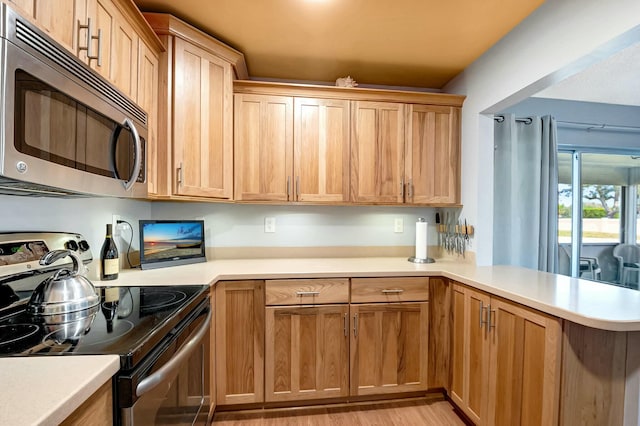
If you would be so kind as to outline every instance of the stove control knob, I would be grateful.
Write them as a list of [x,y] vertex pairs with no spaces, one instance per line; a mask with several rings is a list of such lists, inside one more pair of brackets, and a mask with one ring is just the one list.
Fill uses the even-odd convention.
[[81,253],[82,252],[88,251],[91,248],[86,240],[82,240],[78,242]]
[[65,243],[65,248],[68,250],[78,251],[78,244],[77,242],[73,240],[70,240]]

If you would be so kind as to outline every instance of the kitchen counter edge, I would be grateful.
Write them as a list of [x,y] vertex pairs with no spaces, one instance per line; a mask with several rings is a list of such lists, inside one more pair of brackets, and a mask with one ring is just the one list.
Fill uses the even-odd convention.
[[613,331],[640,331],[640,291],[622,287],[512,266],[477,266],[449,259],[430,264],[414,264],[402,258],[306,258],[302,259],[254,259],[210,260],[204,263],[141,271],[133,269],[121,271],[119,278],[113,281],[94,281],[95,286],[162,285],[215,285],[217,281],[231,280],[344,277],[443,276],[499,297],[584,326]]

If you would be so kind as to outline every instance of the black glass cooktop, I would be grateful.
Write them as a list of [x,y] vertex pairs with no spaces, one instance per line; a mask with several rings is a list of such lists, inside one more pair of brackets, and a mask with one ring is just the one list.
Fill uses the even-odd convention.
[[87,354],[118,354],[121,359],[121,368],[126,369],[132,368],[141,360],[196,307],[207,299],[207,286],[148,286],[144,287],[123,287],[97,288],[101,296],[101,302],[99,306],[92,309],[65,316],[37,316],[21,311],[0,319],[0,356]]

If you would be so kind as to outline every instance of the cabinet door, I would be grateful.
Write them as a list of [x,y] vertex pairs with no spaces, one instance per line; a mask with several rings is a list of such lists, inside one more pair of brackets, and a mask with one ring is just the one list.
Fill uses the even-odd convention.
[[215,334],[216,344],[216,359],[217,405],[223,405],[264,402],[264,282],[259,280],[253,281],[234,281],[220,282],[216,284],[216,330]]
[[349,361],[348,346],[348,304],[313,307],[266,307],[266,324],[265,383],[266,391],[265,400],[269,402],[341,397],[348,397],[348,365]]
[[108,80],[111,80],[111,55],[114,30],[118,16],[118,12],[113,6],[110,0],[87,0],[87,19],[91,21],[91,36],[97,38],[88,40],[87,39],[88,30],[81,31],[81,39],[78,43],[83,47],[87,46],[87,42],[91,42],[91,55],[100,59],[89,59],[87,50],[78,53],[79,58],[87,63],[96,71]]
[[460,203],[460,162],[459,109],[451,107],[419,105],[408,105],[407,122],[407,137],[405,155],[405,174],[407,181],[406,202],[419,204],[428,203]]
[[364,395],[387,394],[402,392],[422,391],[427,389],[428,326],[428,301],[419,303],[399,303],[351,305],[351,392],[352,396]]
[[134,29],[124,17],[112,3],[111,5],[114,18],[110,57],[110,73],[107,78],[119,89],[132,100],[137,101],[138,65],[138,59],[139,37]]
[[476,424],[486,424],[490,353],[490,342],[488,336],[487,311],[490,301],[490,296],[455,283],[453,287],[452,300],[452,310],[453,320],[452,343],[450,396],[453,402]]
[[451,284],[448,279],[441,277],[429,277],[429,299],[430,303],[429,316],[429,333],[428,384],[430,389],[439,388],[449,389],[450,375],[451,341]]
[[494,297],[491,301],[491,354],[488,425],[554,425],[558,422],[560,378],[561,322],[557,319]]
[[294,98],[294,155],[295,201],[332,202],[343,202],[348,201],[349,177],[349,101],[343,100],[313,99],[309,98]]
[[235,173],[235,199],[249,201],[292,201],[293,139],[293,99],[290,97],[263,95],[235,94],[235,115],[234,149]]
[[[78,22],[86,24],[86,6],[87,0],[59,0],[55,1],[47,0],[2,0],[1,2],[7,3],[22,16],[27,18],[36,24],[38,28],[46,33],[57,42],[75,55],[77,55],[78,33]],[[87,36],[84,32],[81,36]]]
[[158,141],[157,137],[158,121],[158,97],[159,59],[157,54],[139,38],[138,60],[139,64],[139,70],[137,88],[137,103],[148,113],[148,136],[146,142],[145,152],[146,174],[149,194],[157,194],[158,190],[157,186],[158,182]]
[[404,187],[402,179],[404,172],[404,104],[395,103],[354,101],[352,105],[351,171],[351,201],[370,203],[402,203],[404,198]]
[[178,175],[174,182],[174,194],[230,199],[232,195],[233,164],[232,101],[232,72],[231,65],[205,50],[176,37],[174,44],[174,76],[173,115],[174,131],[173,136],[174,170],[178,170]]

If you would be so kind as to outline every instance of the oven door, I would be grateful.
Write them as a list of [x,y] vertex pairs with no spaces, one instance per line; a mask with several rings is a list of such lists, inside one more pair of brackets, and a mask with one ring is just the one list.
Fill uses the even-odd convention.
[[130,374],[121,374],[117,379],[117,399],[119,403],[118,411],[119,423],[125,425],[206,425],[208,419],[210,403],[209,392],[210,338],[211,311],[208,303],[186,325],[176,332],[172,332],[166,341],[146,360]]

